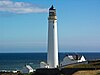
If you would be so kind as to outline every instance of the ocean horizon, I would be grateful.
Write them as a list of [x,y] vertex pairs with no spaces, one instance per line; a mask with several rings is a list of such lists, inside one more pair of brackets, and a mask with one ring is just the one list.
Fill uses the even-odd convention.
[[[45,61],[46,63],[47,59],[47,53],[45,52],[38,53],[34,52],[36,53],[0,53],[0,70],[20,70],[24,68],[26,64],[27,66],[27,64],[30,65],[35,69],[39,68],[40,63],[41,61]],[[77,54],[85,56],[86,60],[93,60],[100,59],[100,52],[76,52],[78,53],[74,52],[60,52],[59,55],[59,64],[61,62],[66,55],[71,54]]]

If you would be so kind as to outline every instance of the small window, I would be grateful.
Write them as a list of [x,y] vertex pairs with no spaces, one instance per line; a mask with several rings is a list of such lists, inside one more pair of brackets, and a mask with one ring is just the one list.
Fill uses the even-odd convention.
[[53,22],[54,24],[54,21]]

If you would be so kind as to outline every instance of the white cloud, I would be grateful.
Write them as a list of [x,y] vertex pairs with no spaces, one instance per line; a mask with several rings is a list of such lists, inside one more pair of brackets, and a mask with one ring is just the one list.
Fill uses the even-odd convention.
[[45,8],[41,8],[30,3],[22,2],[15,2],[8,0],[0,0],[0,11],[4,12],[8,12],[21,14],[26,13],[36,13],[47,12],[49,10]]

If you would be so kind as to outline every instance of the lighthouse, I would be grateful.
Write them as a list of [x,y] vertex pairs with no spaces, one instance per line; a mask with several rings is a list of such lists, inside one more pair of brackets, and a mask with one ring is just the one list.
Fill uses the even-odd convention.
[[57,30],[57,21],[56,10],[53,6],[53,4],[49,10],[48,24],[48,46],[47,50],[48,48],[47,53],[47,63],[43,62],[44,61],[40,62],[40,68],[57,68],[58,66],[58,43]]
[[58,64],[58,42],[57,29],[57,21],[56,10],[53,6],[53,4],[49,10],[48,24],[48,50],[47,59],[47,63],[49,66],[49,68],[57,68]]

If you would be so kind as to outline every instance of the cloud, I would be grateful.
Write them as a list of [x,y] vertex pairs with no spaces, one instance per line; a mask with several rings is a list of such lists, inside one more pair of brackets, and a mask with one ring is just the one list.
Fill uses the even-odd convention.
[[46,8],[42,8],[34,5],[30,3],[22,2],[15,2],[8,0],[0,0],[0,11],[3,12],[7,12],[20,14],[29,13],[40,13],[43,12],[41,13],[46,12],[49,10]]

